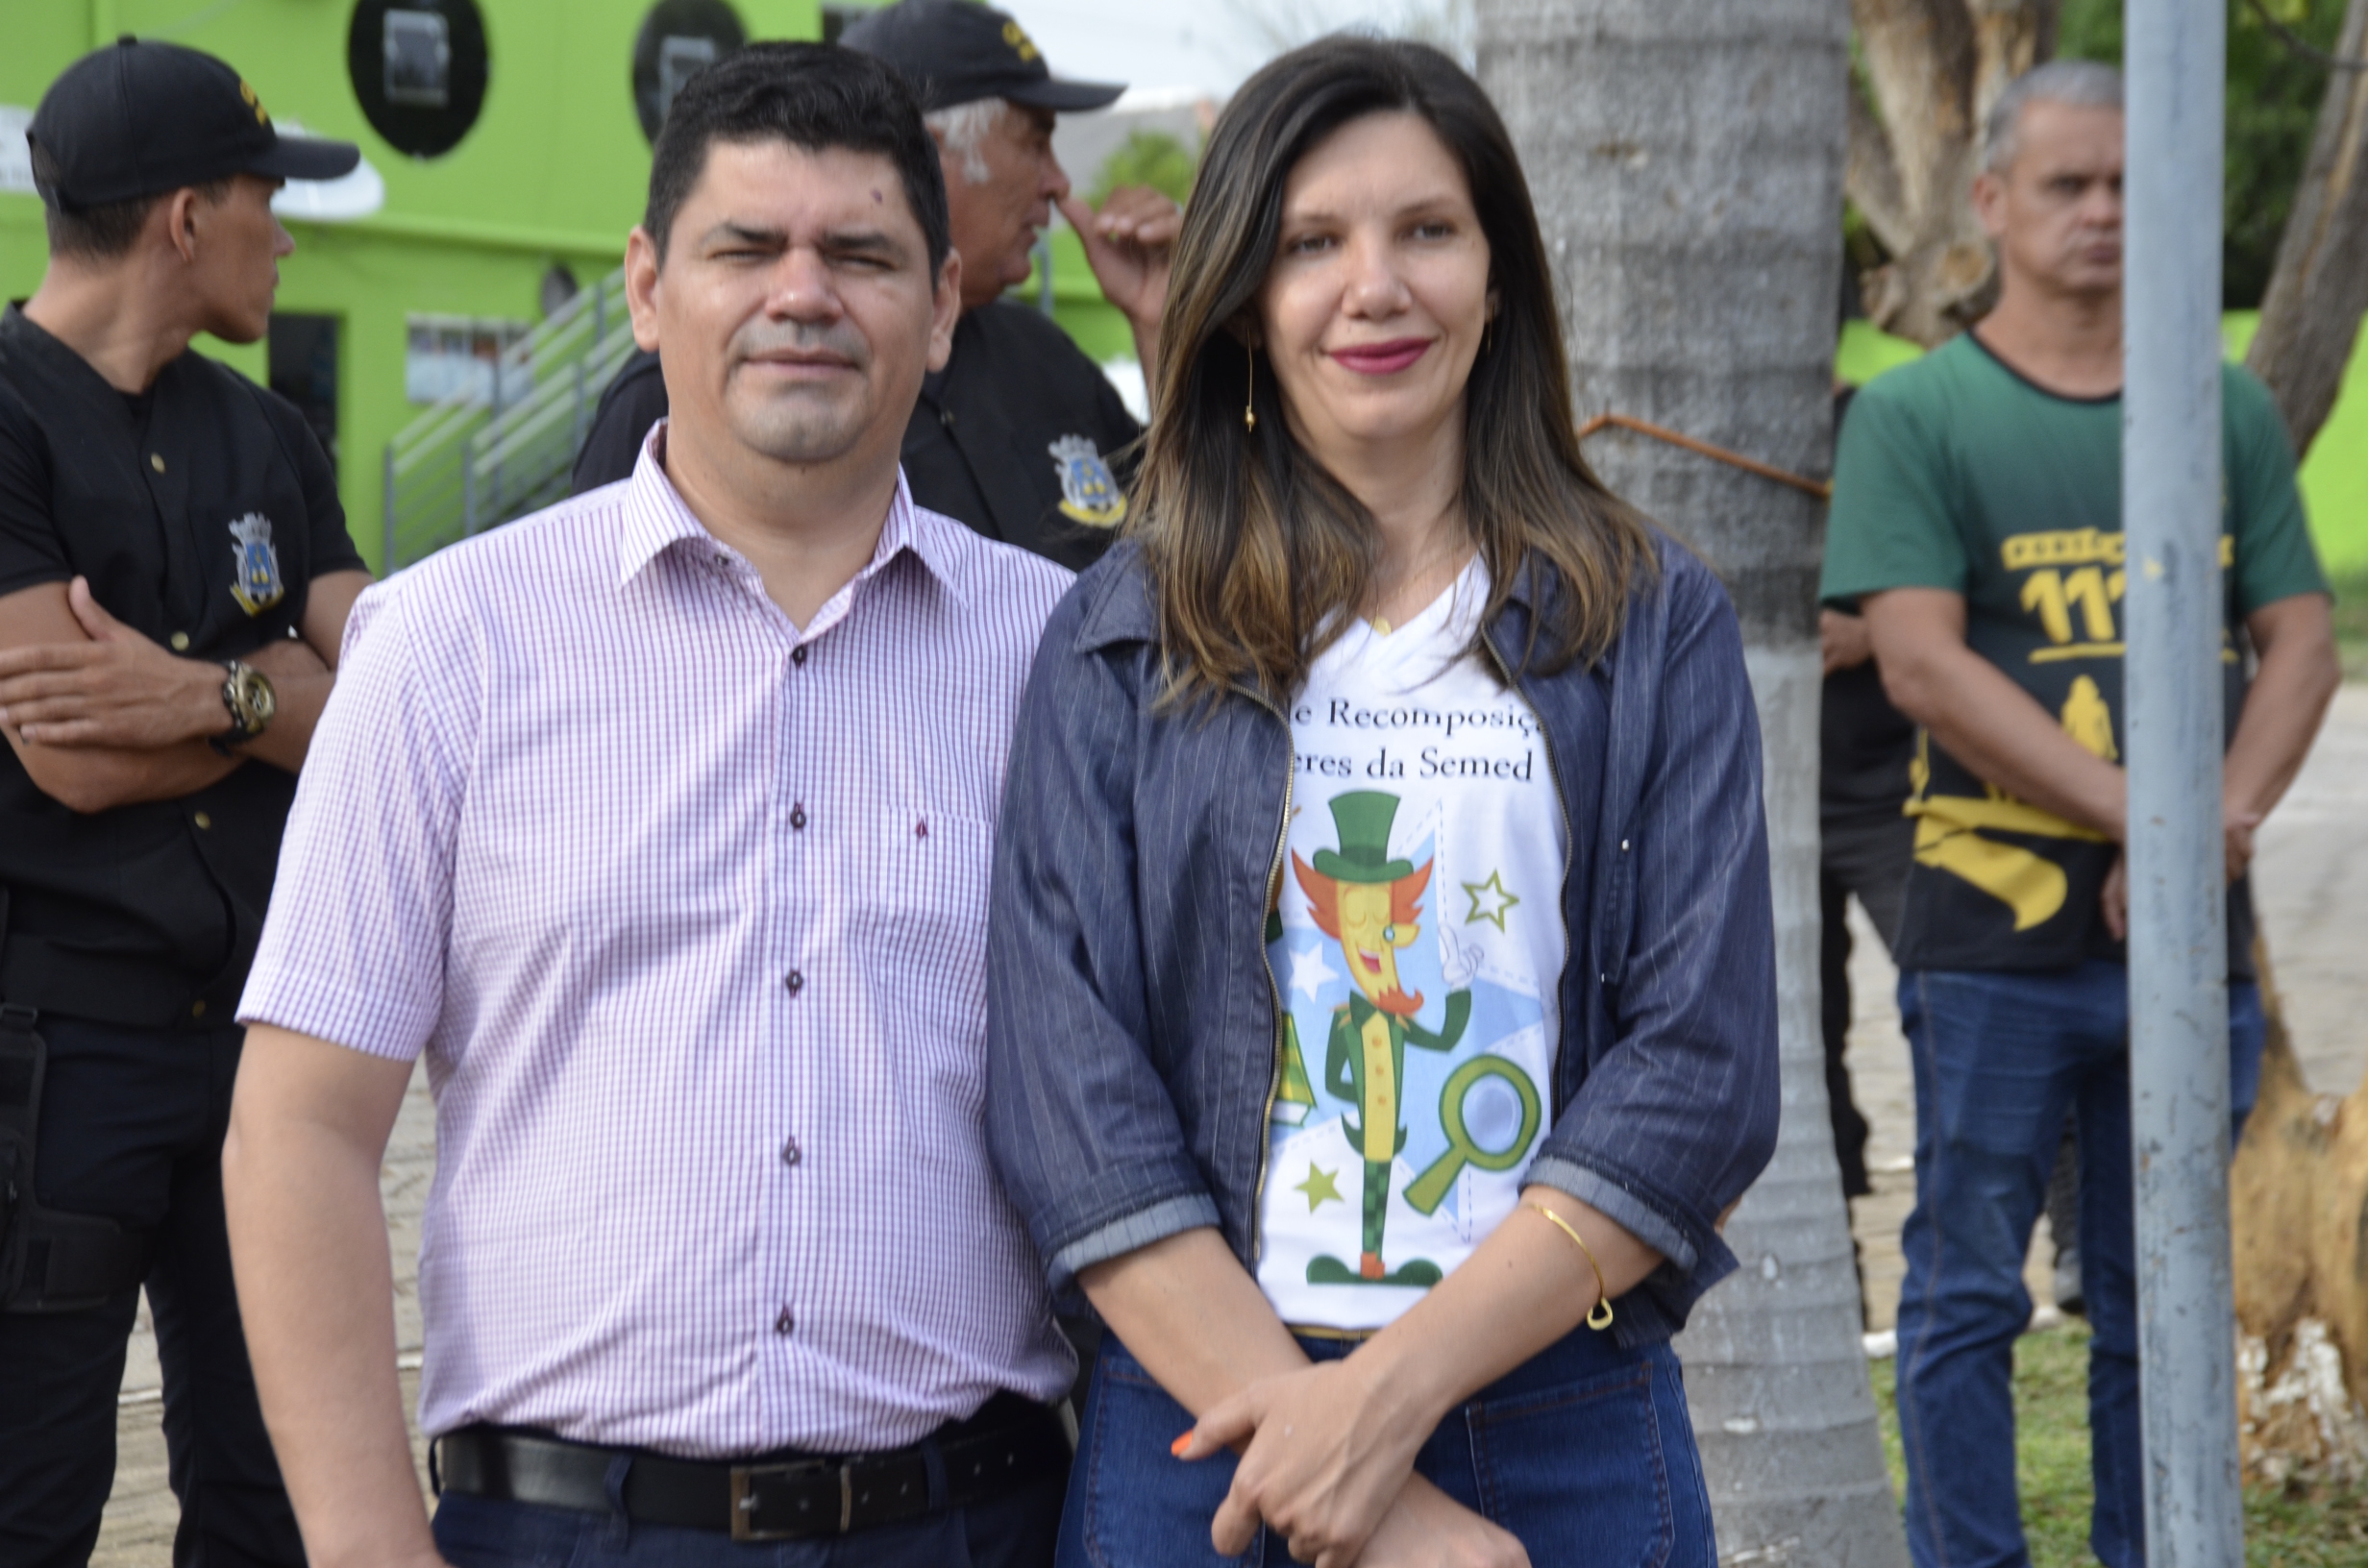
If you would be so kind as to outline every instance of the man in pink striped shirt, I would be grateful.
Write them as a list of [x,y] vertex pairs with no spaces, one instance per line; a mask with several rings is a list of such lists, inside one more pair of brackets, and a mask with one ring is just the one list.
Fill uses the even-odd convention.
[[[765,44],[699,74],[673,104],[626,264],[637,338],[662,352],[674,417],[653,433],[632,478],[424,562],[363,599],[348,631],[338,693],[315,738],[242,1017],[251,1026],[226,1162],[234,1257],[265,1412],[315,1566],[566,1561],[582,1545],[622,1565],[745,1562],[745,1540],[788,1542],[763,1560],[863,1565],[1048,1563],[1068,1454],[1050,1408],[1073,1374],[1026,1240],[983,1147],[984,931],[990,846],[1011,722],[1036,640],[1068,574],[910,503],[898,448],[925,371],[944,362],[960,297],[936,155],[909,92],[883,65],[833,48]],[[437,1099],[439,1166],[421,1242],[422,1427],[436,1438],[443,1491],[432,1530],[412,1475],[398,1392],[378,1167],[413,1059],[424,1051]]]

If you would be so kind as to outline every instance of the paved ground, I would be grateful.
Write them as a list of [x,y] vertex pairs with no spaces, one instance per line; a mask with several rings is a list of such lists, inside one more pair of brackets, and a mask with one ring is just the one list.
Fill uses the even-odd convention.
[[[2324,1091],[2349,1092],[2368,1070],[2368,964],[2361,959],[2362,934],[2368,932],[2368,683],[2346,685],[2306,770],[2261,837],[2255,883],[2290,1029],[2311,1086]],[[1861,933],[1853,967],[1854,1018],[1849,1060],[1859,1102],[1873,1126],[1869,1155],[1876,1193],[1854,1204],[1853,1224],[1865,1259],[1871,1329],[1888,1329],[1895,1312],[1900,1270],[1898,1230],[1912,1200],[1912,1105],[1906,1050],[1892,998],[1894,977],[1873,932],[1854,910]],[[167,1562],[177,1508],[165,1483],[163,1445],[158,1431],[157,1362],[144,1318],[126,1373],[119,1424],[120,1468],[95,1561],[99,1568],[147,1568]],[[422,1077],[415,1077],[393,1140],[384,1175],[384,1201],[394,1235],[398,1326],[407,1406],[415,1394],[419,1321],[413,1286],[419,1218],[432,1173],[432,1114]],[[2043,1220],[2030,1274],[2035,1300],[2046,1304],[2049,1247]]]

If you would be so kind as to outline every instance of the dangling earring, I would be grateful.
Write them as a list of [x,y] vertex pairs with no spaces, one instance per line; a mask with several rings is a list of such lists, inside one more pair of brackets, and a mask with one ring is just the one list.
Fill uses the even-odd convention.
[[1246,432],[1254,433],[1256,423],[1254,404],[1255,352],[1254,343],[1246,339],[1246,349],[1248,359],[1248,375],[1246,387],[1245,427]]
[[1484,338],[1482,348],[1483,355],[1490,353],[1492,349],[1493,327],[1495,318],[1492,313],[1486,320],[1484,327]]

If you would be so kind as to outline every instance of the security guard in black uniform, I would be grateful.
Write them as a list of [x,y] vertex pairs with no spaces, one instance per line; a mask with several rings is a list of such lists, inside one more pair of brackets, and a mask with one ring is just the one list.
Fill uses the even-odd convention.
[[[1171,247],[1181,218],[1175,204],[1154,190],[1118,190],[1098,213],[1074,200],[1049,143],[1056,113],[1108,106],[1122,86],[1056,79],[1015,19],[972,0],[901,0],[851,25],[841,43],[889,61],[916,86],[941,149],[964,305],[948,367],[927,377],[904,437],[901,461],[917,502],[1076,570],[1099,557],[1125,514],[1124,480],[1141,427],[1098,367],[1038,309],[1002,298],[1028,272],[1030,251],[1056,200],[1080,236],[1104,296],[1129,317],[1147,382],[1153,371]],[[604,395],[573,476],[577,493],[629,477],[649,430],[669,406],[657,355],[644,352],[631,357]]]
[[242,1033],[234,1023],[311,726],[329,694],[345,614],[369,578],[348,535],[329,460],[295,407],[187,348],[196,331],[253,342],[266,331],[279,257],[294,248],[268,205],[283,180],[335,178],[356,166],[354,146],[280,137],[254,90],[223,62],[185,48],[129,40],[78,61],[48,90],[28,134],[49,226],[51,263],[34,298],[0,316],[0,1563],[18,1568],[86,1562],[113,1480],[118,1388],[142,1285],[149,1294],[162,1371],[170,1481],[183,1505],[175,1562],[302,1564],[303,1553],[254,1394],[232,1280],[218,1167]]

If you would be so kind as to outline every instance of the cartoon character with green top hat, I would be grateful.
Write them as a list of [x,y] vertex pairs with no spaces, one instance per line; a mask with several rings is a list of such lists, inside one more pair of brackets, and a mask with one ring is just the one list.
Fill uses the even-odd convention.
[[1406,1044],[1442,1052],[1453,1049],[1468,1023],[1471,1002],[1468,987],[1448,992],[1442,1030],[1432,1032],[1414,1021],[1424,997],[1401,991],[1396,954],[1418,939],[1419,899],[1433,869],[1390,858],[1388,844],[1399,798],[1386,793],[1357,790],[1330,800],[1341,849],[1316,851],[1313,868],[1293,853],[1293,868],[1316,926],[1339,943],[1356,991],[1334,1014],[1324,1073],[1326,1090],[1359,1107],[1356,1119],[1344,1118],[1344,1129],[1364,1159],[1363,1249],[1355,1269],[1329,1256],[1319,1256],[1307,1266],[1308,1283],[1431,1286],[1443,1275],[1428,1260],[1409,1260],[1393,1271],[1383,1263],[1383,1238],[1392,1164],[1407,1140],[1401,1106]]

